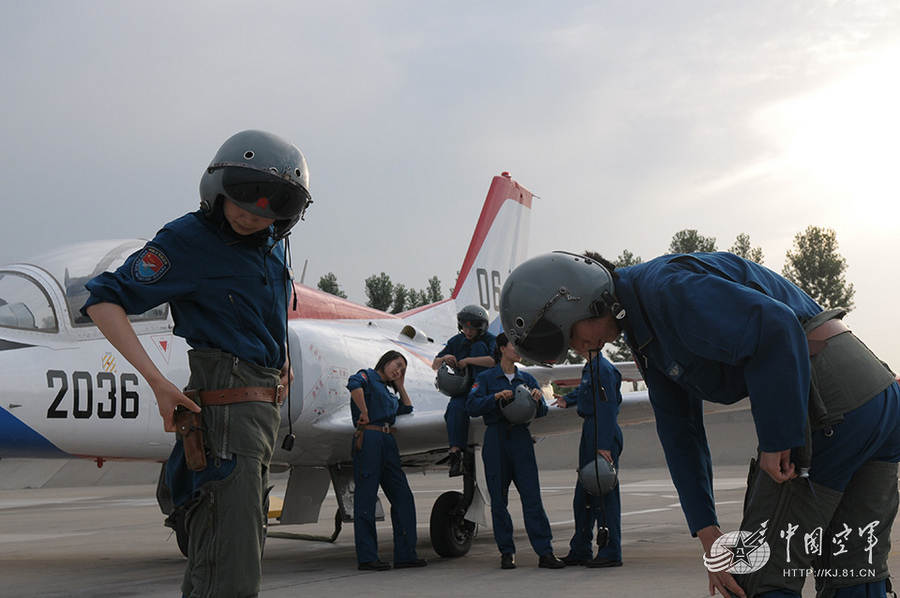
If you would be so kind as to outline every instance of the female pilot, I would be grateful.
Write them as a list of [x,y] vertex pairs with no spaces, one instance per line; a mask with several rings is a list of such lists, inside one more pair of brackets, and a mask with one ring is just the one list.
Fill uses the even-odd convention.
[[378,559],[375,523],[375,509],[379,484],[390,502],[394,542],[394,568],[424,567],[427,562],[416,555],[416,522],[414,501],[406,476],[402,469],[393,426],[396,416],[410,413],[413,408],[404,386],[407,359],[400,353],[392,350],[381,356],[374,369],[360,370],[349,378],[347,387],[351,394],[351,414],[355,428],[353,455],[355,489],[354,498],[354,531],[359,570],[380,571],[390,569],[391,565]]
[[539,567],[555,569],[565,567],[565,563],[553,554],[550,524],[541,501],[538,473],[532,438],[527,424],[512,424],[502,415],[500,401],[513,398],[516,386],[524,385],[531,390],[532,396],[537,405],[536,416],[541,418],[549,411],[537,382],[529,373],[519,371],[515,364],[519,357],[514,346],[508,340],[504,332],[496,338],[498,365],[481,373],[473,385],[467,400],[467,411],[471,417],[483,416],[486,427],[483,446],[483,458],[488,488],[491,499],[491,512],[494,537],[501,554],[501,569],[512,569],[516,567],[512,522],[507,508],[509,483],[514,480],[521,498],[526,530],[532,547],[539,556]]

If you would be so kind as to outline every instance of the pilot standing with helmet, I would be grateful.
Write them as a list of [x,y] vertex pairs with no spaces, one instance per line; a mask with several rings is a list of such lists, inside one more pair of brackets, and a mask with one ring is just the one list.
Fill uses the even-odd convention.
[[[467,369],[471,372],[470,380],[474,380],[481,372],[495,365],[494,354],[496,347],[496,338],[488,331],[488,312],[482,307],[474,304],[466,306],[458,312],[457,316],[459,333],[448,340],[445,346],[433,360],[432,367],[435,371],[445,365],[457,370]],[[468,387],[466,391],[451,397],[444,416],[448,433],[449,451],[449,477],[463,475],[463,453],[468,443],[469,416],[466,411],[466,400],[468,393]]]
[[[599,351],[588,351],[583,356],[587,358],[579,385],[576,389],[557,400],[557,405],[564,408],[576,406],[578,414],[584,419],[579,449],[579,470],[595,459],[598,454],[618,470],[618,462],[623,446],[623,434],[616,420],[622,399],[620,390],[621,374]],[[588,493],[580,479],[576,483],[573,502],[575,529],[570,545],[570,551],[562,560],[568,565],[583,565],[593,568],[617,567],[622,565],[621,550],[621,506],[618,485],[603,496]],[[598,528],[597,538],[598,550],[596,557],[592,554],[591,544],[595,523]]]
[[[139,371],[152,388],[166,431],[180,433],[165,468],[165,482],[188,531],[187,565],[181,590],[185,596],[247,597],[259,594],[261,559],[267,521],[268,468],[275,446],[283,397],[291,376],[286,347],[287,301],[292,292],[285,239],[310,204],[308,165],[300,149],[272,133],[249,130],[232,135],[221,147],[200,180],[201,209],[168,223],[115,272],[101,274],[86,284],[91,295],[81,312],[90,316],[114,347]],[[185,394],[159,372],[139,341],[126,315],[140,313],[166,302],[172,307],[175,334],[187,340],[190,378]]]
[[[741,529],[749,534],[763,529],[763,540],[773,547],[766,565],[735,580],[727,571],[709,572],[709,590],[745,597],[799,597],[805,577],[784,573],[812,568],[827,572],[815,581],[820,598],[879,597],[890,588],[887,564],[891,528],[898,508],[897,463],[900,459],[900,389],[891,371],[841,322],[845,310],[824,310],[794,284],[762,266],[727,253],[669,255],[621,269],[574,254],[557,252],[528,259],[509,275],[501,295],[501,320],[523,355],[542,362],[560,361],[569,347],[579,351],[598,349],[624,332],[647,383],[662,446],[692,535],[698,536],[708,557],[713,543],[721,537],[712,492],[712,466],[702,418],[702,400],[731,405],[748,395],[760,448],[758,458],[751,467]],[[823,538],[822,552],[809,551],[804,534]],[[796,534],[788,552],[783,538]]]
[[539,567],[557,569],[567,566],[553,553],[551,528],[541,500],[539,479],[532,438],[528,425],[533,417],[544,417],[548,409],[537,381],[528,373],[519,371],[515,364],[520,355],[502,332],[496,339],[498,365],[481,373],[476,379],[468,396],[467,409],[470,417],[482,416],[486,426],[483,445],[483,459],[490,498],[493,533],[501,555],[501,569],[516,569],[512,522],[508,509],[508,491],[511,480],[515,483],[521,499],[526,530],[532,547],[539,556]]
[[414,499],[401,463],[393,425],[397,416],[412,413],[413,407],[405,388],[406,359],[399,351],[391,350],[381,356],[373,369],[360,370],[349,378],[347,387],[351,394],[351,414],[356,431],[354,435],[353,460],[355,489],[354,494],[354,534],[359,570],[380,571],[390,569],[391,565],[378,559],[375,514],[378,489],[380,485],[391,504],[391,518],[394,542],[394,568],[426,567],[427,562],[416,555],[417,535]]

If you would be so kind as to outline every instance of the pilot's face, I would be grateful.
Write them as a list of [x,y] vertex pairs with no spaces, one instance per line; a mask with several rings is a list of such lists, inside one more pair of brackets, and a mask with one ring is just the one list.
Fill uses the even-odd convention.
[[390,382],[403,379],[404,378],[407,365],[405,360],[401,357],[398,357],[385,364],[383,370],[385,381]]
[[478,336],[479,329],[468,322],[464,322],[462,325],[462,332],[467,340],[472,340]]
[[276,220],[260,217],[240,207],[232,201],[226,199],[223,206],[225,218],[237,234],[246,236],[251,235],[266,229],[273,224]]
[[508,343],[500,348],[501,357],[513,362],[519,361],[521,358],[512,342],[508,342]]
[[621,333],[612,315],[608,315],[585,319],[578,322],[572,327],[570,339],[570,348],[583,357],[588,358],[589,351],[599,351],[607,343],[615,341]]

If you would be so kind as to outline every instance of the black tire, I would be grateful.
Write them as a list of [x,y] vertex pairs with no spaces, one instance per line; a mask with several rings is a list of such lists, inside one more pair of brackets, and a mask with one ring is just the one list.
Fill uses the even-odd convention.
[[440,495],[433,505],[430,520],[430,537],[433,548],[437,554],[443,557],[457,557],[464,556],[470,550],[477,525],[464,519],[458,508],[459,504],[462,499],[462,493],[455,491],[449,491]]

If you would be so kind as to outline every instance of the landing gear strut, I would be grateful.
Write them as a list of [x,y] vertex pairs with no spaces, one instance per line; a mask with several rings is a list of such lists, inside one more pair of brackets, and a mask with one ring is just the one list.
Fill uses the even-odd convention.
[[475,490],[475,472],[474,453],[471,449],[467,449],[464,454],[464,463],[463,472],[464,492],[449,491],[440,495],[433,506],[430,518],[430,537],[433,548],[437,554],[443,557],[459,557],[464,555],[469,551],[477,529],[476,524],[463,518],[473,499]]

